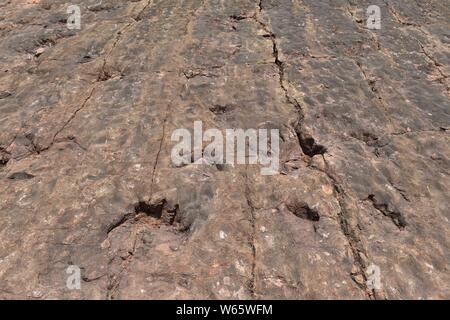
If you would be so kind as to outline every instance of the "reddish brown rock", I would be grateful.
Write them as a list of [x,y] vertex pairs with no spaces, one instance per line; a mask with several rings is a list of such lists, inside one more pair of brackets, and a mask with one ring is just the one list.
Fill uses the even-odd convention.
[[[449,160],[449,90],[450,58],[448,25],[450,10],[447,1],[257,0],[202,1],[198,0],[82,1],[80,30],[67,28],[66,0],[4,1],[0,1],[0,232],[0,298],[53,299],[450,299]],[[263,176],[258,165],[201,165],[173,166],[171,132],[181,128],[193,129],[194,121],[201,121],[205,128],[279,129],[281,136],[280,174]],[[382,30],[366,29],[364,11],[374,3],[382,9]],[[66,286],[68,265],[81,267],[81,290],[71,290]],[[381,287],[370,287],[371,266],[379,267]]]

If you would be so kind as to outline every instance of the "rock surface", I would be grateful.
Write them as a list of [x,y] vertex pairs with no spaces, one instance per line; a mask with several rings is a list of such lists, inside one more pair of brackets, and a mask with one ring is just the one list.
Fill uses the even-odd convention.
[[[449,227],[450,117],[450,2],[446,0],[262,0],[136,0],[70,1],[81,8],[81,30],[67,29],[67,0],[0,0],[0,294],[0,298],[54,299],[450,299],[450,231]],[[205,165],[173,166],[171,162],[172,132],[179,128],[190,128],[200,119],[207,128],[278,128],[281,133],[281,173],[264,177],[256,165],[217,166]],[[364,14],[369,5],[381,6],[382,30],[367,29]],[[81,290],[69,290],[66,285],[68,265],[80,266],[82,277]],[[381,287],[374,289],[367,285],[371,264],[380,267]]]

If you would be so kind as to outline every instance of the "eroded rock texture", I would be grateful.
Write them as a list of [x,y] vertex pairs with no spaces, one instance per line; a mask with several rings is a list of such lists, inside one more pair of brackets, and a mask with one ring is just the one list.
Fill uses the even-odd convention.
[[[0,0],[0,298],[165,299],[203,298],[222,299],[353,299],[450,298],[449,162],[450,8],[449,0],[262,0],[102,0],[33,0]],[[174,167],[170,161],[173,129],[191,128],[198,119],[208,128],[278,128],[281,133],[281,173],[264,177],[256,165],[217,166],[193,165]],[[382,30],[366,29],[365,9],[370,5],[381,6]],[[68,4],[81,6],[82,30],[69,30],[66,25]],[[81,290],[68,290],[66,269],[70,264],[82,267]],[[368,267],[373,264],[381,269],[381,289],[367,287]]]

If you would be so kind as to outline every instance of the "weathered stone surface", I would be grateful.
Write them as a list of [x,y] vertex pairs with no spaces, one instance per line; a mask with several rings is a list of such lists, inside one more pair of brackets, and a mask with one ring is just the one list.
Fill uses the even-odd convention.
[[[449,0],[323,0],[214,0],[70,1],[82,8],[82,30],[69,30],[66,25],[68,2],[60,0],[0,0],[0,298],[65,299],[202,299],[450,299],[449,168],[450,72]],[[262,176],[257,165],[190,165],[176,168],[171,162],[172,132],[180,128],[192,129],[199,119],[205,128],[279,128],[281,135],[281,169],[278,175]],[[381,6],[382,30],[369,30],[365,24],[365,9],[370,5]],[[82,271],[81,291],[66,288],[68,265],[79,265]],[[381,267],[381,288],[373,290],[367,286],[368,269],[371,264]]]

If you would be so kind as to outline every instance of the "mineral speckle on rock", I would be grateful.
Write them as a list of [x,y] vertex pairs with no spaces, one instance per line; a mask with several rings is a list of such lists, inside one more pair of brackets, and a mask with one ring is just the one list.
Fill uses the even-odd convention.
[[[450,4],[448,0],[320,0],[186,0],[86,1],[41,0],[0,0],[0,292],[1,299],[450,299],[450,192],[450,45]],[[205,155],[218,156],[193,136],[192,149],[179,165],[173,164],[174,132],[193,132],[195,123],[201,122],[203,132],[224,132],[228,129],[279,131],[279,154],[268,152],[267,157],[279,156],[279,168],[272,174],[266,165],[251,163],[252,153],[245,154],[246,164],[205,160]],[[366,13],[371,4],[381,9],[381,28],[369,28]],[[67,285],[71,265],[81,271],[80,289]],[[76,24],[69,4],[80,9],[80,28]]]

